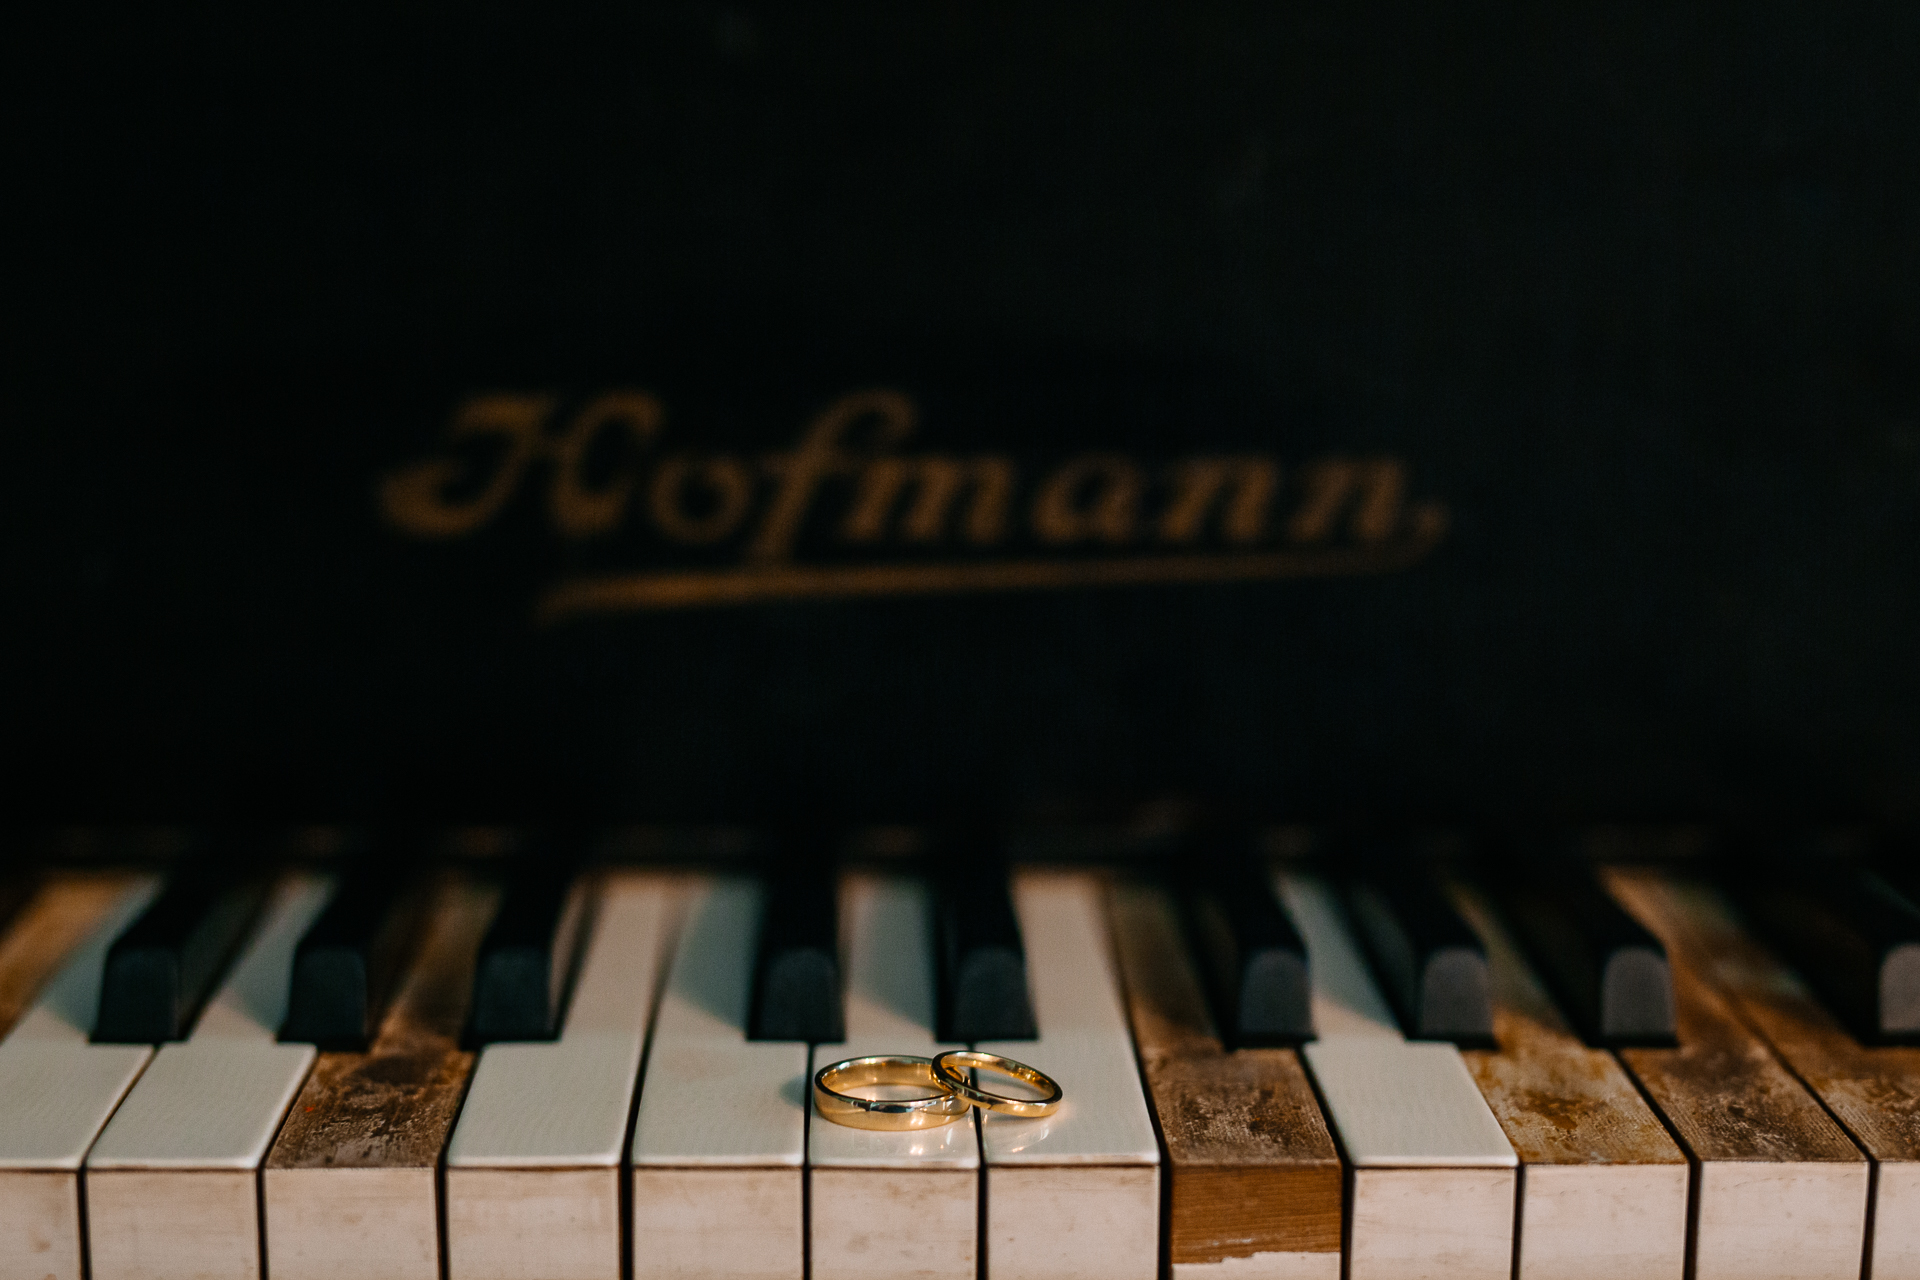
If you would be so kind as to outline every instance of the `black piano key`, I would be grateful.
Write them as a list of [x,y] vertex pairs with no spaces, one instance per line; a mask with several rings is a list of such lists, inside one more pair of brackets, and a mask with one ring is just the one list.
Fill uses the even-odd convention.
[[408,863],[409,849],[403,844],[377,848],[346,871],[331,902],[298,943],[293,963],[287,1015],[280,1029],[281,1041],[312,1044],[324,1050],[364,1051],[375,1035],[409,949],[422,900],[419,882]]
[[1277,898],[1270,878],[1240,838],[1206,835],[1190,849],[1177,876],[1182,885],[1189,935],[1222,1041],[1230,1048],[1297,1045],[1313,1038],[1310,974],[1304,943]]
[[1518,858],[1502,869],[1495,897],[1536,969],[1581,1037],[1591,1045],[1607,1047],[1672,1045],[1676,1038],[1672,975],[1664,944],[1624,911],[1601,886],[1591,867],[1542,849],[1530,863]]
[[1363,944],[1408,1037],[1420,1039],[1442,1039],[1469,1046],[1492,1044],[1492,1014],[1490,984],[1483,944],[1447,898],[1437,879],[1426,868],[1410,864],[1397,867],[1376,864],[1347,880],[1347,903]]
[[97,1043],[150,1044],[183,1039],[264,902],[269,880],[236,856],[201,857],[178,869],[148,908],[113,941],[104,963],[99,1007],[92,1039]]
[[575,837],[534,835],[512,861],[503,887],[500,906],[479,948],[466,1041],[472,1048],[499,1041],[548,1041],[559,1035],[569,986],[587,926],[588,897],[575,885],[581,861],[579,841]]
[[1908,830],[1883,833],[1875,841],[1869,868],[1908,903],[1920,907],[1920,835]]
[[1875,872],[1847,863],[1773,863],[1761,858],[1752,866],[1726,868],[1720,882],[1759,935],[1805,977],[1827,1007],[1865,1044],[1920,1043],[1920,908]]
[[1011,895],[1009,864],[997,838],[983,833],[941,836],[932,883],[937,976],[936,1033],[941,1040],[964,1042],[1033,1039],[1038,1035],[1029,989],[1024,946]]
[[845,1039],[842,975],[839,952],[835,842],[824,830],[787,832],[767,860],[764,904],[756,948],[748,1033],[752,1040],[835,1042]]

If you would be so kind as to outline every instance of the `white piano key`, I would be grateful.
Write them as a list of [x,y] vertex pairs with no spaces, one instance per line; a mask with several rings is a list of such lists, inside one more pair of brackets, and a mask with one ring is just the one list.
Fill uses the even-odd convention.
[[1391,1045],[1333,1040],[1309,1045],[1308,1061],[1339,1133],[1347,1158],[1357,1168],[1400,1168],[1515,1167],[1517,1160],[1454,1047],[1444,1042],[1414,1042]]
[[[899,1133],[856,1129],[826,1121],[815,1109],[807,1125],[810,1196],[809,1242],[812,1280],[877,1280],[905,1275],[970,1280],[976,1275],[980,1155],[975,1126],[967,1117],[936,1129]],[[916,882],[855,874],[843,882],[841,903],[847,978],[846,1011],[847,1043],[814,1047],[810,1071],[846,1058],[876,1054],[931,1056],[946,1047],[933,1041],[934,985],[926,890]]]
[[745,880],[724,879],[700,884],[689,897],[682,933],[653,1028],[631,1145],[633,1276],[640,1280],[656,1277],[738,1277],[742,1280],[800,1280],[805,1248],[804,1173],[808,1049],[804,1043],[748,1042],[745,1028],[762,891]]
[[115,938],[145,908],[158,888],[158,880],[144,879],[129,886],[89,936],[67,960],[0,1047],[0,1241],[0,1276],[7,1280],[83,1280],[80,1168],[90,1146],[153,1054],[149,1047],[88,1044],[97,1008],[105,955]]
[[436,880],[422,923],[421,935],[366,1053],[321,1052],[263,1163],[261,1178],[263,1232],[272,1280],[440,1280],[442,1274],[440,1164],[471,1074],[474,1056],[455,1048],[472,988],[475,954],[499,899],[497,889],[462,874]]
[[620,1165],[648,1023],[674,926],[680,887],[672,877],[616,872],[601,885],[589,940],[559,1039],[550,1043],[498,1043],[484,1049],[447,1155],[446,1198],[448,1273],[454,1280],[617,1280],[621,1273]]
[[1673,983],[1677,1045],[1622,1049],[1619,1055],[1687,1151],[1694,1171],[1687,1275],[1693,1280],[1838,1280],[1863,1275],[1863,1251],[1871,1257],[1882,1219],[1871,1217],[1876,1169],[1852,1138],[1768,1047],[1714,979],[1717,955],[1732,938],[1704,947],[1661,887],[1664,872],[1613,866],[1602,878],[1619,903],[1666,945]]
[[1448,1043],[1406,1043],[1367,970],[1325,885],[1310,876],[1282,872],[1276,886],[1308,948],[1317,1039],[1302,1051],[1351,1170],[1347,1271],[1350,1280],[1503,1280],[1511,1274],[1518,1160],[1457,1050]]
[[327,877],[289,876],[278,885],[256,930],[186,1041],[163,1046],[92,1148],[86,1162],[88,1236],[93,1280],[160,1280],[181,1275],[252,1280],[262,1275],[256,1171],[316,1055],[313,1047],[274,1041],[285,1012],[294,949],[333,891]]
[[1689,1171],[1685,1157],[1613,1055],[1586,1047],[1575,1037],[1484,897],[1462,884],[1452,884],[1452,899],[1486,946],[1498,1048],[1463,1054],[1522,1159],[1515,1280],[1680,1280],[1685,1273]]
[[[1063,1089],[1062,1106],[1051,1116],[1031,1119],[983,1114],[980,1121],[986,1180],[986,1268],[992,1280],[1090,1280],[1097,1277],[1150,1279],[1157,1274],[1160,1206],[1158,1145],[1134,1053],[1104,919],[1102,883],[1089,874],[1022,873],[1013,885],[1039,1039],[982,1043],[980,1049],[1028,1063],[1053,1076]],[[981,1082],[991,1090],[997,1077],[987,1074]]]

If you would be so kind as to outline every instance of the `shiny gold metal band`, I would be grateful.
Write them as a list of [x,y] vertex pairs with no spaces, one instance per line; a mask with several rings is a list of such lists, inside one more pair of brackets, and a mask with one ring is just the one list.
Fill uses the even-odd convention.
[[[991,1111],[1012,1116],[1033,1117],[1049,1115],[1057,1109],[1063,1096],[1060,1085],[1048,1075],[1029,1065],[1001,1056],[978,1051],[957,1050],[940,1053],[933,1061],[933,1071],[939,1082],[972,1105]],[[973,1072],[982,1070],[996,1072],[1028,1084],[1043,1094],[1039,1099],[1020,1099],[992,1093],[978,1088],[973,1079]]]
[[[863,1129],[902,1131],[934,1128],[950,1123],[969,1111],[969,1104],[935,1076],[931,1059],[900,1054],[847,1059],[824,1067],[813,1077],[814,1100],[822,1116],[835,1123]],[[927,1090],[927,1096],[898,1099],[876,1099],[860,1097],[845,1090],[877,1085],[918,1087]]]

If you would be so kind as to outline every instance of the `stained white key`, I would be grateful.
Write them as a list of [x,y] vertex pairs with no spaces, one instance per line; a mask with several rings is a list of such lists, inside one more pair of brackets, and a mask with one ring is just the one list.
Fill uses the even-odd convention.
[[[905,1275],[970,1280],[977,1274],[979,1147],[974,1123],[967,1117],[936,1129],[899,1133],[856,1129],[826,1121],[814,1110],[808,1123],[808,1150],[811,1190],[809,1233],[812,1280],[878,1280]],[[931,1056],[944,1047],[933,1040],[934,986],[926,890],[916,882],[855,874],[844,881],[841,901],[847,976],[846,1009],[847,1043],[814,1047],[811,1071],[842,1059],[877,1054]]]
[[1497,1049],[1471,1050],[1463,1055],[1522,1160],[1515,1280],[1682,1280],[1686,1267],[1689,1168],[1684,1155],[1613,1055],[1588,1048],[1575,1037],[1485,899],[1463,884],[1449,886],[1454,902],[1484,944],[1488,961]]
[[[1713,978],[1729,938],[1702,948],[1685,908],[1662,891],[1663,871],[1613,866],[1602,872],[1603,881],[1625,909],[1660,938],[1667,949],[1673,983],[1677,1046],[1626,1048],[1618,1054],[1686,1149],[1694,1167],[1688,1274],[1694,1280],[1841,1280],[1862,1274],[1863,1253],[1875,1253],[1882,1220],[1868,1215],[1877,1191],[1873,1164],[1824,1106],[1792,1075],[1750,1023]],[[1906,1226],[1897,1215],[1887,1220],[1896,1240]]]
[[1281,872],[1276,886],[1307,946],[1312,976],[1314,1021],[1318,1039],[1302,1051],[1352,1172],[1347,1269],[1350,1280],[1503,1280],[1511,1274],[1518,1159],[1456,1049],[1448,1043],[1405,1041],[1352,940],[1326,886],[1309,876]]
[[446,1196],[448,1271],[453,1280],[617,1280],[621,1273],[620,1165],[648,1023],[674,929],[680,887],[670,876],[616,872],[600,888],[589,941],[559,1039],[550,1043],[496,1043],[484,1049],[447,1155]]
[[312,1046],[276,1043],[275,1036],[285,1013],[294,949],[333,891],[329,878],[299,875],[278,884],[258,927],[186,1041],[163,1046],[95,1144],[86,1161],[88,1232],[93,1280],[157,1280],[178,1276],[255,1280],[262,1274],[256,1171],[316,1055]]
[[274,1280],[441,1280],[441,1162],[471,1074],[474,1056],[456,1048],[469,1001],[478,945],[492,918],[500,895],[493,887],[463,875],[449,875],[432,886],[418,939],[368,1052],[321,1052],[263,1163],[261,1174],[262,1221],[269,1273]]
[[802,1042],[749,1042],[745,1035],[762,889],[747,880],[723,879],[700,884],[690,895],[678,947],[655,1020],[632,1140],[633,1275],[639,1280],[706,1276],[798,1280],[803,1273],[805,1244],[804,1173],[808,1047]]
[[158,889],[158,880],[144,879],[128,887],[86,940],[74,952],[0,1047],[0,1276],[8,1280],[83,1280],[80,1170],[88,1150],[153,1054],[148,1046],[92,1045],[88,1041],[97,1011],[105,955],[115,938],[143,911]]
[[[1060,1109],[1047,1118],[982,1115],[981,1138],[985,1167],[987,1274],[995,1280],[1094,1280],[1099,1277],[1151,1279],[1158,1271],[1160,1177],[1158,1145],[1135,1058],[1105,923],[1101,882],[1091,875],[1021,873],[1012,885],[1040,1038],[1032,1041],[984,1042],[979,1049],[1032,1064],[1060,1082],[1064,1096]],[[980,1082],[989,1089],[1008,1082],[986,1073]]]

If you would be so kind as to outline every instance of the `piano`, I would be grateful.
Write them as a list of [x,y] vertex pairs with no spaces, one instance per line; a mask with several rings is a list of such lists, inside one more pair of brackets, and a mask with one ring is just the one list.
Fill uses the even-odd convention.
[[[1035,841],[986,827],[741,833],[730,855],[661,857],[659,839],[579,831],[194,833],[156,860],[151,837],[119,833],[15,876],[0,961],[0,1274],[78,1280],[363,1276],[407,1280],[618,1280],[622,1277],[1078,1277],[1279,1278],[1894,1277],[1920,1271],[1920,1039],[1912,1025],[1920,919],[1913,864],[1897,839],[1854,841],[1854,856],[1778,859],[1731,835],[1715,857],[1677,855],[1699,832],[1603,831],[1561,836],[1519,857],[1505,839],[1207,824],[1093,857],[1035,856]],[[1027,1061],[1060,1082],[1066,1101],[1046,1118],[975,1114],[934,1129],[882,1133],[830,1123],[811,1104],[812,1073],[845,1057],[965,1047]]]
[[[276,10],[112,20],[54,5],[9,29],[0,544],[0,817],[37,835],[0,872],[0,1278],[612,1277],[1795,1277],[1920,1275],[1920,949],[1906,839],[1920,813],[1920,427],[1911,6],[1539,9],[1484,4],[984,6],[686,0],[353,18]],[[1059,1074],[1067,1103],[1046,1120],[973,1119],[907,1138],[820,1123],[806,1081],[838,1056],[981,1045]]]

